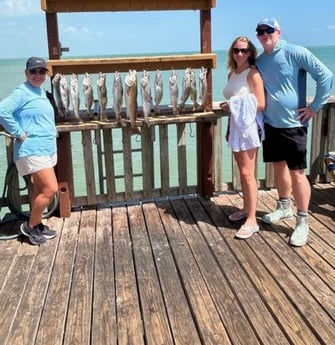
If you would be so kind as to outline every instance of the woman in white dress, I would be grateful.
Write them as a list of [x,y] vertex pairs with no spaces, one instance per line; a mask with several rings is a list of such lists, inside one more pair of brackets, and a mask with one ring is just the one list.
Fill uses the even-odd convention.
[[244,208],[228,216],[231,221],[237,221],[245,219],[244,223],[235,235],[237,238],[244,239],[251,237],[254,233],[259,231],[259,227],[257,223],[256,216],[258,186],[255,175],[255,171],[258,149],[260,147],[262,138],[262,111],[265,106],[265,99],[263,82],[261,77],[255,66],[257,51],[253,43],[246,37],[237,37],[233,42],[229,50],[227,66],[230,70],[228,77],[228,82],[223,91],[224,96],[227,101],[220,104],[222,110],[230,112],[229,124],[226,138],[230,147],[232,148],[233,154],[239,168],[243,197]]

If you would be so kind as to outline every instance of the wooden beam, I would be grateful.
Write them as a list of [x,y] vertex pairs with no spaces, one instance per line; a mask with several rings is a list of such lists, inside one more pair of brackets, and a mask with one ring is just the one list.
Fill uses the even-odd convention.
[[64,0],[41,0],[41,9],[48,13],[69,12],[92,12],[115,11],[131,11],[174,10],[204,10],[214,8],[216,5],[216,0],[182,0],[184,1],[177,0],[133,0],[129,1],[109,0]]
[[[205,122],[201,123],[197,123],[197,150],[198,164],[197,168],[198,176],[198,189],[201,194],[206,197],[212,197],[214,190],[214,182],[215,178],[214,173],[214,154],[213,145],[214,127],[212,122]],[[200,11],[200,22],[201,52],[207,53],[211,52],[211,10],[206,10],[204,11]],[[212,73],[210,68],[207,77],[208,90],[206,110],[212,110]]]
[[192,54],[188,55],[178,55],[156,56],[141,57],[111,58],[78,59],[50,60],[47,62],[50,76],[54,75],[57,73],[70,74],[74,73],[78,74],[87,72],[88,73],[98,73],[100,72],[109,73],[117,71],[122,72],[126,72],[130,69],[141,70],[154,70],[158,69],[162,70],[179,69],[184,69],[188,67],[197,68],[203,67],[216,68],[216,54]]
[[49,58],[52,59],[59,59],[61,55],[61,49],[59,39],[57,14],[53,13],[46,13],[46,18],[47,36],[48,40]]

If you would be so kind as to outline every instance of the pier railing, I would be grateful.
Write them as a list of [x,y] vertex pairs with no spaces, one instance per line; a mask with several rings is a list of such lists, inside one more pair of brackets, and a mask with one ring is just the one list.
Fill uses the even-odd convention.
[[[71,207],[82,207],[94,205],[177,195],[201,193],[198,176],[199,165],[197,151],[197,145],[199,140],[198,123],[208,123],[213,126],[213,151],[211,159],[213,163],[213,181],[215,192],[233,189],[240,190],[239,172],[224,138],[226,115],[214,108],[213,112],[176,116],[160,116],[151,118],[149,126],[139,120],[138,124],[142,134],[134,135],[130,126],[121,126],[115,122],[102,123],[97,120],[81,124],[58,124],[59,137],[58,141],[60,161],[62,161],[62,154],[66,152],[67,165],[65,173],[62,165],[57,166],[57,171],[67,178],[60,185],[61,205],[67,198],[62,198],[62,194],[70,196]],[[308,175],[311,183],[327,182],[331,179],[323,159],[327,152],[335,150],[335,102],[329,101],[312,121],[309,131],[310,138]],[[257,178],[260,188],[270,188],[274,186],[272,169],[270,165],[262,163],[261,151],[258,158]]]

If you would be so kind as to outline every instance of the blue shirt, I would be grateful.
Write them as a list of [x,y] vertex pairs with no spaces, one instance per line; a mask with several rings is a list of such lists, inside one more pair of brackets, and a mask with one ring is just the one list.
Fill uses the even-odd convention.
[[306,106],[306,73],[309,73],[316,83],[316,95],[309,107],[314,111],[319,110],[327,101],[330,95],[333,77],[332,72],[307,49],[301,46],[286,43],[285,41],[281,40],[270,54],[264,52],[256,59],[256,65],[262,76],[266,92],[266,106],[264,110],[264,122],[276,128],[288,128],[305,126],[300,121],[296,119],[298,109]]
[[56,142],[57,130],[55,126],[54,111],[52,106],[49,100],[46,96],[45,90],[41,88],[32,86],[27,81],[20,85],[6,98],[0,102],[0,123],[5,129],[9,133],[17,139],[26,133],[28,137],[21,143],[16,139],[14,146],[14,161],[22,157],[34,155],[39,156],[51,155],[57,152],[57,146]]

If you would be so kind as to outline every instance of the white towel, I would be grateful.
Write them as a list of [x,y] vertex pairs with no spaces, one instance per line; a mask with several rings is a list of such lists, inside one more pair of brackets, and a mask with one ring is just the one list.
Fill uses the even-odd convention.
[[[235,152],[246,150],[258,147],[261,145],[261,140],[264,140],[263,118],[263,114],[257,111],[257,98],[251,93],[249,93],[244,95],[231,97],[229,101],[229,106],[231,113],[228,144],[232,149]],[[259,128],[261,129],[261,137],[260,139]]]

